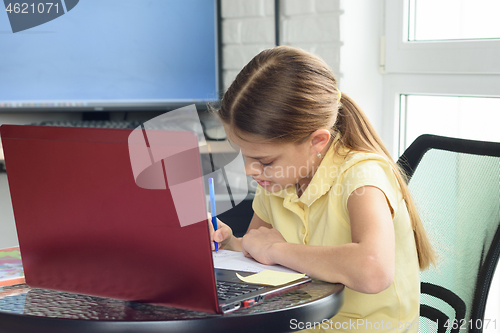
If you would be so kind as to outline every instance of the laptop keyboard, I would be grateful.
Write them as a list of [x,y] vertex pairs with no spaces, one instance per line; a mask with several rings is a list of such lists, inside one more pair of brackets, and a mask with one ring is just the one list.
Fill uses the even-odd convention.
[[265,288],[263,286],[257,285],[246,284],[230,282],[226,281],[217,281],[217,289],[218,299],[223,301],[249,293],[255,291]]

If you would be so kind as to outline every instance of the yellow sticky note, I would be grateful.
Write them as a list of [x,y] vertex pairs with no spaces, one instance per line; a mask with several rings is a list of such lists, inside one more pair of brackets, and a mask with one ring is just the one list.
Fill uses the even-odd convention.
[[258,273],[245,277],[242,276],[237,273],[236,274],[239,279],[244,282],[272,286],[277,286],[285,284],[299,279],[305,276],[305,274],[295,273],[282,272],[269,270],[265,270]]

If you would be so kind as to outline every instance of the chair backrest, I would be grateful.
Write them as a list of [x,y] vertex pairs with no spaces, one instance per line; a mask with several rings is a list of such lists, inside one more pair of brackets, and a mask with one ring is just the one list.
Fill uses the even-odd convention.
[[460,328],[470,332],[480,332],[487,323],[483,319],[488,292],[500,253],[500,143],[485,142],[451,138],[432,135],[422,135],[411,145],[397,162],[407,173],[410,178],[409,187],[426,230],[438,254],[437,267],[433,267],[421,273],[421,308],[419,332],[458,332]]

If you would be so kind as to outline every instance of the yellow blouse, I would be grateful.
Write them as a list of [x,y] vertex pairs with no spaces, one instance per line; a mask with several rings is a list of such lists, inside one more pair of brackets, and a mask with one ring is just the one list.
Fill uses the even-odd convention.
[[[398,184],[390,165],[382,156],[373,153],[355,152],[348,153],[342,146],[336,155],[334,149],[339,143],[336,137],[308,186],[299,199],[294,187],[287,188],[275,193],[268,192],[259,186],[253,202],[253,210],[261,219],[280,231],[287,241],[292,243],[327,246],[339,245],[352,242],[350,222],[347,206],[348,197],[356,189],[367,185],[374,186],[383,191],[390,206],[393,219],[395,235],[395,274],[393,283],[389,288],[377,294],[365,294],[345,288],[344,303],[339,313],[330,320],[315,326],[314,332],[328,331],[347,332],[417,332],[418,326],[420,287],[420,273],[413,231],[411,227],[409,215]],[[300,328],[312,328],[314,323],[293,323]]]

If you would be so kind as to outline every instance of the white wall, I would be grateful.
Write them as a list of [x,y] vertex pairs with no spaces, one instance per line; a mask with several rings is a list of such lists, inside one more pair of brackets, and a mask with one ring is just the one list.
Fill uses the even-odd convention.
[[263,50],[275,46],[274,11],[274,0],[221,0],[222,27],[223,77],[224,91],[227,89],[238,73],[256,54]]
[[11,247],[18,246],[18,242],[12,207],[6,174],[1,172],[0,177],[0,249],[5,248]]
[[[229,86],[242,67],[246,64],[258,53],[264,49],[275,46],[275,25],[274,0],[222,0],[223,32],[223,80],[225,88]],[[339,16],[343,13],[340,9],[339,0],[280,0],[280,44],[293,46],[302,48],[323,58],[339,77],[340,49],[341,45],[339,27]]]
[[[380,38],[384,30],[384,0],[280,0],[280,44],[299,47],[318,55],[331,67],[338,79],[340,89],[351,96],[363,109],[370,119],[376,129],[382,136],[382,100],[383,76],[379,71]],[[274,16],[274,0],[222,0],[223,29],[223,53],[224,59],[223,70],[224,87],[228,87],[241,68],[260,51],[275,45]]]
[[341,75],[340,64],[340,52],[342,44],[340,33],[340,18],[342,14],[339,0],[281,0],[281,7],[280,19],[281,35],[280,37],[282,45],[288,45],[301,48],[315,54],[323,59],[333,71],[338,79]]
[[[341,0],[341,7],[344,12],[340,17],[340,34],[343,45],[340,51],[340,70],[342,77],[339,84],[339,88],[355,100],[366,114],[383,140],[387,143],[382,132],[383,76],[379,71],[380,38],[384,33],[384,0]],[[388,147],[390,152],[392,147]]]

